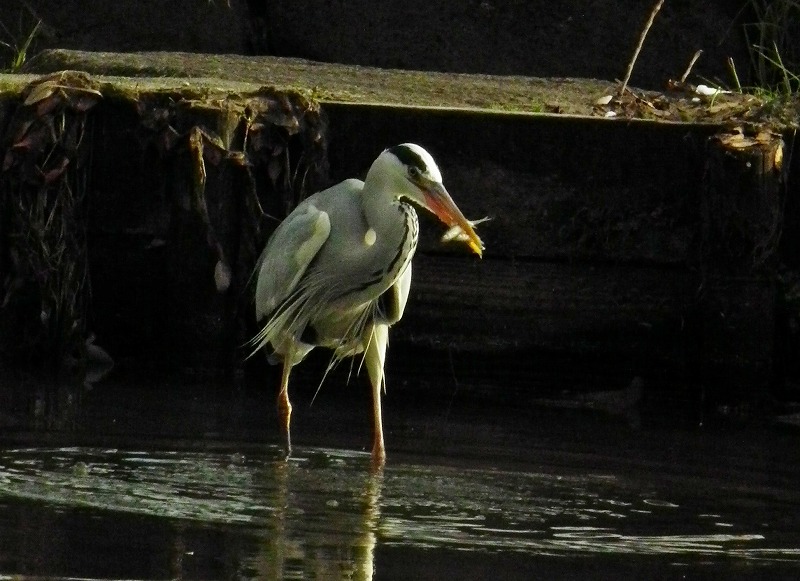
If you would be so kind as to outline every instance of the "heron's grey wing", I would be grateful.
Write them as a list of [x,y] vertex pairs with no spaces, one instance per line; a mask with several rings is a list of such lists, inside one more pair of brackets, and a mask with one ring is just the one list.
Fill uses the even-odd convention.
[[294,292],[311,263],[331,236],[331,221],[341,219],[335,215],[337,209],[351,204],[341,204],[346,199],[353,200],[363,187],[363,182],[356,179],[348,179],[311,196],[298,205],[278,227],[270,239],[257,264],[256,287],[255,297],[257,321],[268,315]]
[[328,238],[331,226],[327,212],[318,209],[313,202],[313,197],[308,199],[294,210],[279,226],[269,241],[259,260],[255,296],[255,307],[257,321],[273,312],[275,308],[291,295],[310,264]]

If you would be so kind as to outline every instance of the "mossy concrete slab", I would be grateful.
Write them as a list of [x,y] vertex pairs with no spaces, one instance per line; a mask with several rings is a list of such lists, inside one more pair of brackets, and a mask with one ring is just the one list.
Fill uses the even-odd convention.
[[473,75],[385,69],[328,63],[289,58],[151,52],[126,54],[49,50],[38,55],[27,63],[25,70],[38,73],[50,73],[65,69],[80,70],[99,76],[150,78],[148,85],[159,80],[166,85],[181,84],[176,79],[191,79],[191,83],[204,86],[209,78],[230,82],[236,90],[254,89],[265,84],[281,90],[297,90],[322,102],[366,103],[378,105],[466,108],[527,112],[543,112],[548,107],[562,106],[564,113],[578,114],[590,111],[592,102],[610,90],[611,83],[586,79],[541,79],[513,76]]
[[[169,52],[109,53],[54,49],[42,52],[27,63],[23,72],[49,73],[65,70],[80,70],[102,77],[152,78],[144,82],[149,89],[159,82],[166,88],[179,89],[181,83],[212,91],[225,89],[244,92],[267,85],[283,91],[294,90],[322,103],[366,104],[372,106],[417,107],[587,116],[602,117],[612,114],[618,119],[638,119],[715,124],[756,123],[796,126],[798,104],[790,100],[761,99],[746,94],[720,93],[710,96],[698,95],[690,85],[678,85],[674,91],[665,92],[629,90],[618,96],[619,84],[591,78],[543,78],[507,75],[466,74],[393,69],[319,62],[301,59],[263,56],[215,55]],[[598,105],[599,98],[617,95],[608,105]],[[114,78],[113,82],[126,84],[126,80]]]

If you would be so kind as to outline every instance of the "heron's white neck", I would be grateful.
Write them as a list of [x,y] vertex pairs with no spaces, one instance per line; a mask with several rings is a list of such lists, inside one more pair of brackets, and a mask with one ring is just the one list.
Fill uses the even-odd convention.
[[365,216],[371,227],[380,227],[388,221],[395,222],[397,213],[391,211],[391,207],[400,203],[400,198],[407,185],[402,177],[398,177],[396,172],[387,167],[387,161],[380,156],[372,165],[366,176],[362,193],[362,203]]

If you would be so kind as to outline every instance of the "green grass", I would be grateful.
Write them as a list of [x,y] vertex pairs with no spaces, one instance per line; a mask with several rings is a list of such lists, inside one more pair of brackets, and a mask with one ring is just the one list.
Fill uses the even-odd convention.
[[749,11],[753,18],[753,22],[744,23],[744,32],[749,51],[750,62],[753,72],[755,85],[767,96],[791,96],[800,92],[800,77],[795,71],[800,70],[800,56],[796,37],[800,32],[800,0],[748,0],[741,12]]
[[0,20],[0,72],[7,72],[14,73],[19,71],[24,64],[35,39],[39,33],[41,28],[42,23],[39,19],[27,33],[16,35]]
[[770,65],[776,78],[772,86],[777,93],[787,96],[796,94],[800,89],[800,76],[796,73],[792,72],[784,63],[781,53],[776,44],[775,43],[769,51],[760,46],[754,47],[757,50],[760,60]]

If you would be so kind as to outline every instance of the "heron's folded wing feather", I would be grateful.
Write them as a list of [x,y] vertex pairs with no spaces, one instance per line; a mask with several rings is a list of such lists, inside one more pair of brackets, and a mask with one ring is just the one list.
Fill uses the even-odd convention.
[[259,261],[255,297],[256,319],[260,320],[269,314],[295,290],[310,264],[330,235],[330,220],[327,212],[318,209],[310,200],[300,206],[283,221],[270,239]]

